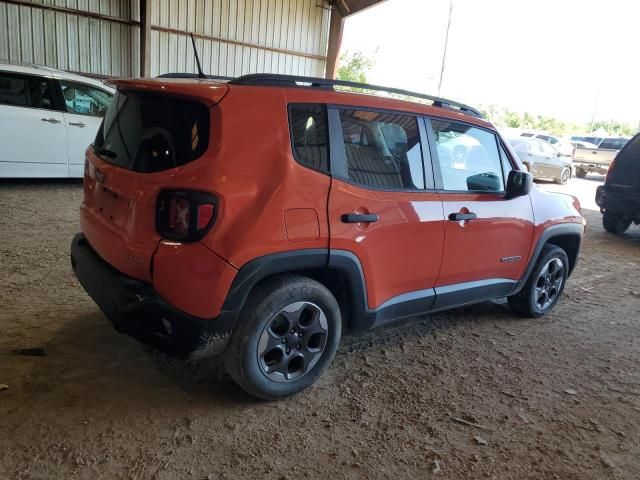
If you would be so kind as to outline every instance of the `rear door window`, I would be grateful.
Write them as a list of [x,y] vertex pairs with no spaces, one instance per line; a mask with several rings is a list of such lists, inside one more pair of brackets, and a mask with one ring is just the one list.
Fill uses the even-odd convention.
[[140,92],[119,91],[114,97],[107,111],[94,143],[95,152],[107,162],[131,170],[144,173],[156,172],[180,166],[199,158],[207,150],[209,139],[209,109],[203,104],[185,99]]
[[411,115],[349,109],[340,109],[339,114],[344,145],[348,180],[365,187],[390,190],[421,190],[425,188],[422,154],[417,118]]
[[0,104],[23,107],[46,109],[54,109],[52,96],[49,79],[36,76],[0,72]]

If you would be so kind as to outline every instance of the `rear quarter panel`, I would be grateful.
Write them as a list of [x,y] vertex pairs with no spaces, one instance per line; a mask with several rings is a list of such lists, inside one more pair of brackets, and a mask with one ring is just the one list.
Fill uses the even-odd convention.
[[[210,143],[206,161],[198,161],[184,166],[174,180],[172,188],[190,188],[213,193],[219,199],[217,219],[211,231],[201,242],[236,268],[255,258],[273,253],[302,249],[328,248],[329,238],[327,215],[327,198],[331,180],[329,176],[302,166],[293,157],[290,141],[287,106],[282,90],[275,88],[234,86],[219,105],[214,107]],[[302,219],[302,224],[296,224],[296,219]],[[318,221],[312,222],[314,214]],[[289,239],[296,234],[294,241]]]

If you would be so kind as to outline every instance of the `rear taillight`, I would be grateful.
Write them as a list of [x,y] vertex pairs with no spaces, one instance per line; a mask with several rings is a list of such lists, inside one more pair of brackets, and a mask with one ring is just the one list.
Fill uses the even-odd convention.
[[156,229],[162,237],[174,240],[185,241],[196,241],[202,239],[215,223],[217,200],[213,195],[203,192],[187,190],[164,190],[158,195],[156,211]]

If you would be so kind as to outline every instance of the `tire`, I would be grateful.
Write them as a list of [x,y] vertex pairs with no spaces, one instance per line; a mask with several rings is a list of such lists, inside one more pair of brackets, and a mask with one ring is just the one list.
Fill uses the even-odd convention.
[[546,244],[543,248],[537,261],[522,290],[516,294],[508,297],[508,303],[514,312],[525,317],[540,317],[552,310],[562,293],[568,276],[569,264],[566,252],[558,246]]
[[324,285],[307,277],[296,275],[287,275],[273,278],[256,287],[251,293],[223,357],[226,369],[236,383],[252,396],[267,400],[274,400],[293,395],[312,385],[331,362],[340,342],[342,326],[341,313],[336,299]]
[[576,172],[575,172],[577,177],[582,179],[586,178],[588,172],[585,170],[581,168],[576,168]]
[[603,226],[606,231],[611,233],[618,234],[624,233],[628,229],[631,224],[632,220],[631,218],[625,218],[622,214],[609,210],[605,210],[603,216]]
[[554,178],[554,182],[558,184],[564,185],[568,182],[571,177],[571,169],[568,167],[564,167],[561,172],[559,177],[555,179]]

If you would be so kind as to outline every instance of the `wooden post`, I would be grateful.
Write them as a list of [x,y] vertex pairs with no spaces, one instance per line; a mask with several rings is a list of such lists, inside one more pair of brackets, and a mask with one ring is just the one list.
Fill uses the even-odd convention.
[[334,79],[337,72],[340,49],[342,39],[344,23],[344,17],[338,8],[334,5],[331,12],[330,28],[328,46],[326,65],[325,74],[325,78]]
[[151,18],[152,14],[151,12],[153,0],[140,0],[140,76],[145,77],[149,77],[151,74]]

